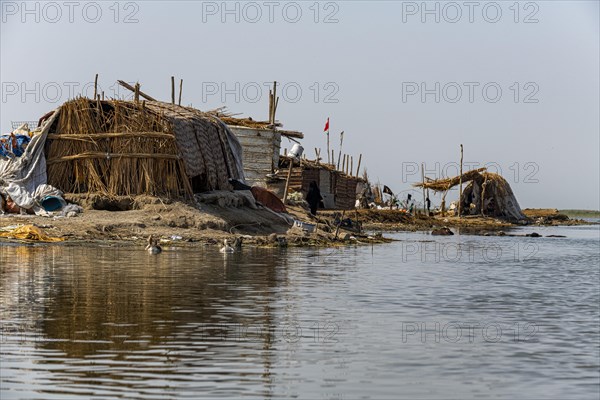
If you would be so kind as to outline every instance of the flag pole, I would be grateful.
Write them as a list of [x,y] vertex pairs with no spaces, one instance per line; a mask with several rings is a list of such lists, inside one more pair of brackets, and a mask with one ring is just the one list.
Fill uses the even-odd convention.
[[330,130],[328,128],[327,133],[327,146],[328,160],[328,164],[332,164],[331,163],[330,156],[331,158],[330,151],[330,145],[329,134]]

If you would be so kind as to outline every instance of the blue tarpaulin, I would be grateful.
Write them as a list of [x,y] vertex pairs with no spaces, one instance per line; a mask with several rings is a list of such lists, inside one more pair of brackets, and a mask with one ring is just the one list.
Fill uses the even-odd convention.
[[24,152],[31,139],[28,135],[21,135],[5,134],[0,136],[0,156],[7,157],[20,157]]

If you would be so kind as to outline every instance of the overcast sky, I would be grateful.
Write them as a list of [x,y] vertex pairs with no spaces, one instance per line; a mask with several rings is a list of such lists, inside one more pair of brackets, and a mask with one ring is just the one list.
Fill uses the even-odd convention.
[[[360,153],[372,181],[388,184],[395,192],[404,192],[421,179],[420,165],[424,163],[428,177],[456,175],[460,143],[464,144],[465,169],[487,165],[492,172],[500,172],[511,184],[522,207],[600,208],[599,1],[400,2],[386,1],[289,2],[285,1],[233,2],[168,1],[100,2],[1,2],[0,77],[2,84],[0,130],[10,132],[12,121],[33,120],[83,91],[92,96],[94,74],[99,73],[99,84],[107,97],[129,95],[115,86],[116,79],[141,83],[143,91],[160,100],[171,101],[170,76],[184,80],[182,103],[206,110],[227,105],[229,111],[260,119],[267,119],[269,82],[280,81],[280,99],[277,117],[286,129],[303,131],[306,155],[314,157],[314,147],[326,148],[325,120],[331,118],[331,147],[339,154],[339,132],[345,130],[343,152],[354,156],[354,168]],[[292,147],[286,139],[281,147]]]

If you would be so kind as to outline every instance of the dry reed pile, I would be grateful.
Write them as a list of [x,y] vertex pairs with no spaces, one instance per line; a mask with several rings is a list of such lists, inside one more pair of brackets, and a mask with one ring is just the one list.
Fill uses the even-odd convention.
[[[420,182],[413,185],[413,186],[418,187],[422,187],[430,189],[437,192],[442,192],[446,191],[455,186],[459,184],[461,180],[460,175],[455,177],[432,180],[427,181],[424,183]],[[487,169],[485,168],[481,168],[472,170],[462,174],[462,182],[465,183],[481,176],[481,173]]]
[[158,113],[150,112],[143,103],[128,102],[115,100],[105,101],[96,101],[84,98],[78,98],[64,104],[59,110],[59,117],[51,129],[46,142],[46,151],[48,183],[68,193],[82,193],[97,192],[108,196],[115,195],[133,196],[143,194],[172,197],[192,196],[192,191],[183,161],[180,157],[171,123]]

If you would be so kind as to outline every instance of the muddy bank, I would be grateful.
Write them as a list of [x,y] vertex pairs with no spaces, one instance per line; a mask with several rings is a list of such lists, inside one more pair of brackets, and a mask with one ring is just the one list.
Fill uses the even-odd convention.
[[[150,234],[159,239],[163,246],[192,246],[205,245],[220,246],[225,239],[234,240],[241,237],[246,246],[342,246],[356,244],[385,243],[391,241],[378,232],[391,231],[423,231],[438,232],[443,228],[449,228],[460,233],[482,235],[502,235],[514,228],[525,224],[545,226],[587,224],[588,222],[569,218],[555,210],[523,210],[530,220],[517,224],[493,218],[477,216],[451,217],[412,215],[396,210],[365,210],[337,211],[321,210],[316,218],[299,206],[288,206],[288,215],[275,213],[255,202],[251,195],[237,191],[208,193],[197,197],[194,202],[171,201],[154,197],[142,196],[134,198],[122,197],[109,198],[96,194],[65,196],[69,202],[80,205],[85,211],[74,217],[45,217],[30,215],[7,214],[0,217],[0,230],[8,231],[10,227],[21,225],[33,225],[42,229],[46,235],[62,239],[61,243],[72,244],[101,242],[114,245],[143,245]],[[294,220],[303,222],[303,227],[295,226]],[[16,241],[14,237],[0,240]]]
[[540,209],[527,209],[523,211],[528,218],[528,221],[512,222],[497,218],[477,216],[465,216],[461,217],[453,216],[438,216],[412,215],[396,210],[370,210],[358,210],[346,211],[342,217],[340,211],[323,211],[319,214],[321,219],[335,220],[336,214],[340,219],[349,220],[350,230],[361,226],[363,230],[378,231],[430,231],[440,228],[447,227],[460,230],[461,233],[474,234],[486,234],[505,231],[523,226],[552,226],[589,224],[588,220],[572,219],[556,210]]
[[[282,246],[342,246],[356,244],[385,243],[391,241],[380,235],[340,232],[336,235],[326,224],[320,224],[303,209],[292,207],[289,211],[293,218],[275,213],[243,197],[236,196],[208,196],[194,205],[178,201],[173,202],[153,197],[121,198],[108,199],[98,195],[66,195],[67,200],[83,207],[84,211],[74,217],[44,217],[32,215],[7,214],[0,217],[0,230],[19,225],[33,225],[42,229],[46,235],[63,239],[63,244],[74,244],[102,242],[107,244],[127,246],[134,245],[144,246],[149,235],[160,239],[161,245],[183,247],[205,245],[221,246],[224,239],[234,240],[241,237],[245,246],[277,247]],[[294,225],[294,219],[315,225],[312,233]],[[3,241],[20,241],[14,238],[0,238]]]

